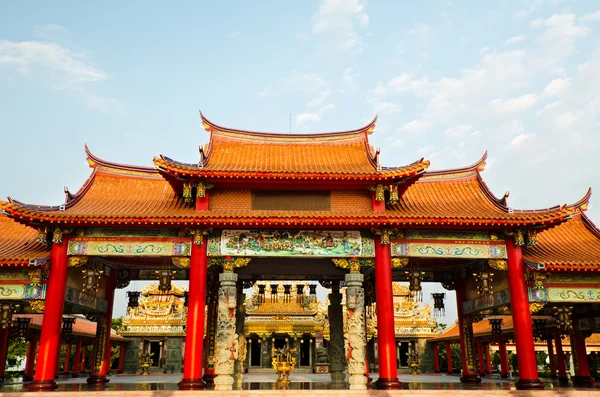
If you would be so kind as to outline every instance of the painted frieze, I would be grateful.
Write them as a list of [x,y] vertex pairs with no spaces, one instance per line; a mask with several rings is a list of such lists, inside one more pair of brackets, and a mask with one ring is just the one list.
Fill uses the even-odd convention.
[[0,300],[8,299],[13,300],[19,299],[26,300],[45,299],[46,291],[46,284],[38,285],[40,284],[18,284],[0,284]]
[[259,230],[223,230],[220,235],[211,236],[209,239],[208,256],[281,257],[374,257],[374,243],[372,237],[357,231],[327,231],[317,230],[313,231],[303,230],[299,231]]
[[392,256],[401,257],[457,258],[482,259],[505,259],[507,255],[504,237],[497,233],[484,232],[478,231],[458,231],[412,230],[406,230],[404,234],[400,233],[401,237],[393,240],[391,246],[392,252]]
[[191,242],[180,238],[181,241],[147,240],[130,239],[125,241],[118,238],[74,238],[69,241],[68,254],[73,255],[106,256],[189,256],[191,252]]

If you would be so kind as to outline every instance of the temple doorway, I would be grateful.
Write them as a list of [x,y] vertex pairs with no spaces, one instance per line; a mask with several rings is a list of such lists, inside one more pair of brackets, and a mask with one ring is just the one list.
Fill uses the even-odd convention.
[[150,341],[149,344],[149,352],[153,361],[152,366],[155,367],[160,367],[161,359],[161,345],[162,343],[158,341]]
[[300,361],[299,365],[307,367],[311,365],[310,346],[310,341],[304,338],[301,340],[300,349]]
[[408,367],[408,358],[409,348],[410,342],[398,342],[398,355],[397,359],[398,365],[399,368],[406,367]]
[[260,344],[258,339],[254,339],[253,342],[255,342],[250,344],[250,366],[253,367],[259,367],[261,364],[260,356],[261,354],[261,344]]

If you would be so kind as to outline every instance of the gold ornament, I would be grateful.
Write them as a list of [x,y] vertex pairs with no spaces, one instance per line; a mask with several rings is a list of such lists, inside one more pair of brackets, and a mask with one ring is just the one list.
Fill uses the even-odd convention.
[[396,257],[392,258],[392,268],[402,268],[408,265],[409,261],[409,258],[399,258]]
[[184,182],[183,185],[183,196],[184,202],[191,202],[192,200],[192,186],[190,182]]
[[239,257],[237,258],[225,259],[223,265],[223,272],[228,273],[232,273],[235,267],[236,268],[246,267],[251,260],[251,258],[243,257]]
[[332,262],[336,265],[334,266],[344,269],[349,269],[351,274],[352,273],[359,273],[360,271],[360,261],[356,259],[350,259],[350,260],[343,258],[332,258]]
[[180,268],[189,268],[190,266],[190,258],[186,257],[173,257],[171,258],[174,265]]
[[490,259],[489,258],[488,263],[490,267],[496,270],[506,271],[508,269],[507,260],[501,259]]
[[43,300],[32,300],[28,302],[29,304],[29,311],[34,314],[37,313],[43,313],[45,309],[45,301]]
[[87,264],[89,257],[87,256],[70,256],[68,260],[68,266],[71,267],[76,267]]
[[536,313],[540,311],[545,307],[545,303],[539,302],[533,302],[529,304],[530,310],[531,313]]

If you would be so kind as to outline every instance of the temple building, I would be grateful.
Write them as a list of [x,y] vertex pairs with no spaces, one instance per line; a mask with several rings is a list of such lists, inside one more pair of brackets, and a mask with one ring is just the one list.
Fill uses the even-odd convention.
[[[0,355],[5,358],[8,335],[19,327],[12,315],[41,309],[44,313],[34,378],[27,390],[54,390],[63,315],[83,314],[97,322],[89,384],[103,389],[109,380],[111,328],[115,289],[127,286],[133,280],[156,280],[159,291],[169,291],[171,280],[189,280],[184,336],[179,337],[183,348],[183,375],[179,389],[196,390],[212,385],[219,390],[230,390],[243,379],[250,337],[250,363],[256,363],[256,339],[262,331],[246,330],[244,289],[276,280],[318,282],[330,289],[327,301],[328,342],[325,326],[326,358],[314,339],[317,361],[327,360],[332,385],[365,390],[373,358],[378,374],[374,388],[399,389],[398,370],[408,348],[411,368],[437,356],[415,339],[398,339],[398,330],[415,329],[427,339],[427,312],[419,313],[409,301],[394,297],[395,282],[407,283],[411,299],[418,299],[426,282],[440,283],[446,290],[456,290],[462,383],[479,383],[478,358],[482,356],[473,333],[473,323],[503,315],[511,315],[519,370],[518,389],[542,388],[536,361],[533,318],[544,321],[558,352],[562,338],[569,337],[579,364],[570,381],[579,386],[594,383],[586,357],[586,336],[595,331],[600,316],[593,303],[600,295],[600,232],[585,215],[592,191],[577,202],[543,209],[521,210],[510,207],[508,194],[495,196],[483,180],[486,155],[472,165],[432,172],[425,158],[403,166],[386,166],[380,163],[380,152],[368,142],[377,120],[354,130],[316,134],[277,134],[222,127],[201,115],[202,125],[209,135],[197,161],[183,162],[161,155],[154,158],[152,167],[127,165],[105,160],[86,150],[91,176],[76,193],[65,188],[65,201],[57,205],[33,205],[10,198],[0,202]],[[170,339],[157,348],[154,340],[140,335],[137,351],[165,353],[165,370],[169,365]],[[300,346],[312,340],[303,329],[274,332],[276,344],[297,338]],[[302,322],[316,309],[302,299],[290,304],[290,317]],[[257,315],[276,317],[267,298],[249,310]],[[287,347],[275,356],[275,366],[283,368],[295,358]],[[366,340],[372,318],[377,318],[376,342]],[[433,310],[449,305],[441,296]],[[559,376],[565,358],[557,354]],[[139,309],[153,313],[151,302]],[[320,320],[318,308],[313,322]]]
[[[268,280],[254,285],[245,303],[244,314],[244,335],[246,339],[246,360],[243,372],[272,372],[272,350],[288,345],[296,349],[296,372],[328,373],[328,365],[317,366],[317,347],[322,346],[326,348],[330,337],[329,322],[327,315],[328,302],[321,302],[316,295],[317,285],[308,282]],[[118,333],[131,341],[126,346],[123,373],[140,373],[139,357],[145,352],[153,358],[149,373],[178,373],[181,369],[187,312],[185,305],[186,288],[172,285],[169,291],[160,291],[157,282],[142,289],[137,306],[128,308],[127,314],[122,317],[122,328]],[[439,333],[429,305],[421,307],[407,287],[395,282],[393,288],[396,343],[398,368],[408,368],[409,352],[413,349],[424,353],[427,339]],[[375,369],[378,365],[377,354],[377,320],[372,307],[367,309],[366,320],[369,358]],[[423,366],[420,370],[428,373],[433,369]],[[342,309],[346,318],[346,306],[344,302]]]
[[142,353],[147,353],[152,360],[151,372],[180,373],[182,366],[182,350],[185,337],[185,328],[187,317],[187,311],[184,298],[187,288],[178,287],[174,285],[167,291],[159,290],[159,283],[153,283],[142,290],[137,306],[128,308],[127,314],[122,317],[122,329],[119,333],[131,340],[125,355],[126,359],[123,370],[126,373],[137,373],[139,368],[139,358]]

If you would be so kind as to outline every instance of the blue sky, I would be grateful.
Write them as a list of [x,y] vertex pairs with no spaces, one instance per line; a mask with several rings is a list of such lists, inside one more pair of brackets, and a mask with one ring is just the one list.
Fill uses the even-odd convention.
[[[589,186],[600,188],[600,35],[600,4],[595,1],[541,0],[484,2],[478,1],[401,2],[397,1],[323,0],[319,1],[207,2],[179,2],[175,5],[148,1],[112,2],[5,2],[0,11],[0,110],[1,165],[0,197],[10,196],[29,203],[55,204],[63,202],[63,185],[76,192],[89,174],[83,151],[84,142],[100,157],[117,162],[152,165],[152,157],[161,153],[186,162],[198,162],[198,147],[209,135],[200,128],[198,108],[217,124],[247,129],[287,132],[291,116],[292,130],[303,133],[357,128],[379,113],[377,129],[371,138],[373,145],[382,148],[382,162],[388,165],[406,164],[424,156],[432,162],[431,169],[458,167],[475,162],[488,149],[490,158],[483,178],[498,196],[510,190],[509,205],[515,208],[541,208],[577,201]],[[600,210],[593,195],[589,215],[600,222]]]

